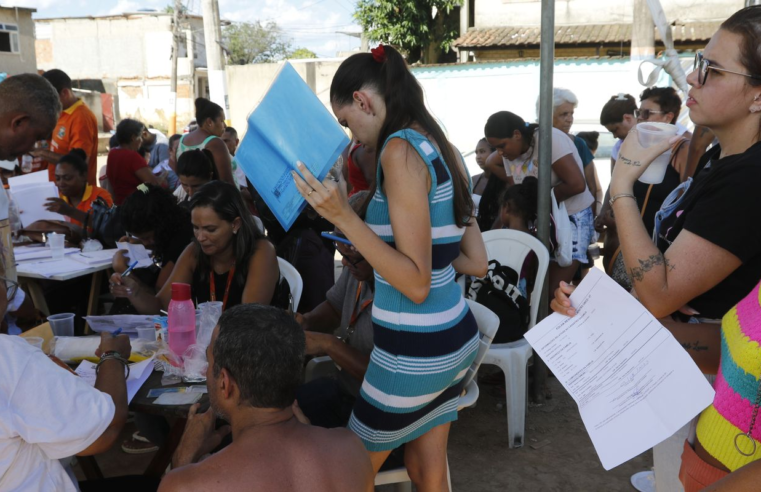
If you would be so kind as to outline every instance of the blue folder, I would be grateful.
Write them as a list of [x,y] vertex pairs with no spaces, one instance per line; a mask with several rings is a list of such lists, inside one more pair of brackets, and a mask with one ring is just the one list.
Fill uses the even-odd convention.
[[285,63],[268,91],[260,103],[248,117],[248,129],[236,153],[237,160],[248,178],[287,232],[307,204],[296,188],[291,172],[296,169],[297,161],[302,161],[314,176],[322,182],[349,142],[348,137],[336,120],[289,63]]

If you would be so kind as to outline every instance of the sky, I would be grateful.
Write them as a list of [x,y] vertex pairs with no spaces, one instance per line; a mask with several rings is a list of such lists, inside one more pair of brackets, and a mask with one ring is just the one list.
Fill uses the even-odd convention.
[[[294,48],[305,47],[311,50],[321,57],[334,57],[338,51],[347,51],[357,48],[360,42],[358,38],[336,33],[336,31],[360,32],[360,28],[353,19],[354,4],[353,0],[219,0],[220,14],[223,19],[238,21],[275,21],[281,28],[286,38],[290,40]],[[35,18],[85,16],[115,14],[146,8],[162,10],[168,4],[173,4],[175,0],[1,0],[2,6],[12,6],[36,8]],[[195,13],[201,14],[201,0],[182,0],[184,5]]]

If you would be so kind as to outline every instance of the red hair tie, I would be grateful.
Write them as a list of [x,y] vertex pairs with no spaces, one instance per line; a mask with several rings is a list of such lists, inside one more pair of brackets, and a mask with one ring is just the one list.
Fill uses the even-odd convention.
[[371,53],[373,57],[376,62],[381,63],[385,62],[387,59],[387,57],[385,53],[385,49],[383,45],[379,44],[377,48],[375,48],[371,49]]

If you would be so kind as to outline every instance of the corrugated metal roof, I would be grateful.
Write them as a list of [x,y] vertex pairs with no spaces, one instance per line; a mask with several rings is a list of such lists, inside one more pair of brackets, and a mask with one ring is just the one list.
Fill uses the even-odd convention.
[[[508,27],[472,29],[455,41],[454,46],[462,49],[507,47],[533,45],[538,45],[540,41],[540,27],[506,26]],[[605,44],[627,42],[631,42],[632,24],[598,24],[596,25],[582,25],[556,26],[555,41],[556,45],[591,44]],[[672,27],[672,34],[675,42],[707,41],[717,31],[721,21],[708,21],[681,24]],[[661,39],[656,29],[656,41]]]

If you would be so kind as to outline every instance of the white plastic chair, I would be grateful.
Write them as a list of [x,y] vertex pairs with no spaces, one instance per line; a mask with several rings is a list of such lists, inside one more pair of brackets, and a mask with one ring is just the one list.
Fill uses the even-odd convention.
[[[464,391],[461,395],[458,402],[458,411],[474,405],[479,397],[479,390],[475,377],[479,367],[488,352],[499,326],[499,318],[487,308],[470,300],[466,300],[475,318],[480,334],[480,340],[478,350],[475,358],[463,380]],[[377,473],[375,480],[375,486],[395,484],[395,492],[411,492],[411,482],[405,466]],[[324,356],[314,358],[308,362],[305,372],[305,382],[316,378],[328,376],[337,370],[330,357]]]
[[278,262],[281,276],[285,278],[289,283],[291,298],[291,309],[294,313],[297,310],[303,289],[303,281],[299,273],[296,268],[283,258],[278,257]]
[[255,224],[261,233],[266,235],[266,230],[262,220],[258,216],[252,215],[253,221],[254,219]]
[[[533,352],[525,338],[515,342],[493,344],[481,363],[499,366],[504,373],[506,384],[506,404],[509,448],[522,447],[525,433],[525,416],[527,400],[527,364]],[[497,260],[501,265],[508,266],[517,272],[521,271],[526,256],[531,250],[536,254],[538,261],[537,275],[530,298],[530,318],[529,329],[535,325],[542,291],[549,263],[549,254],[546,247],[537,239],[529,234],[513,230],[502,229],[483,232],[483,238],[489,260]]]

